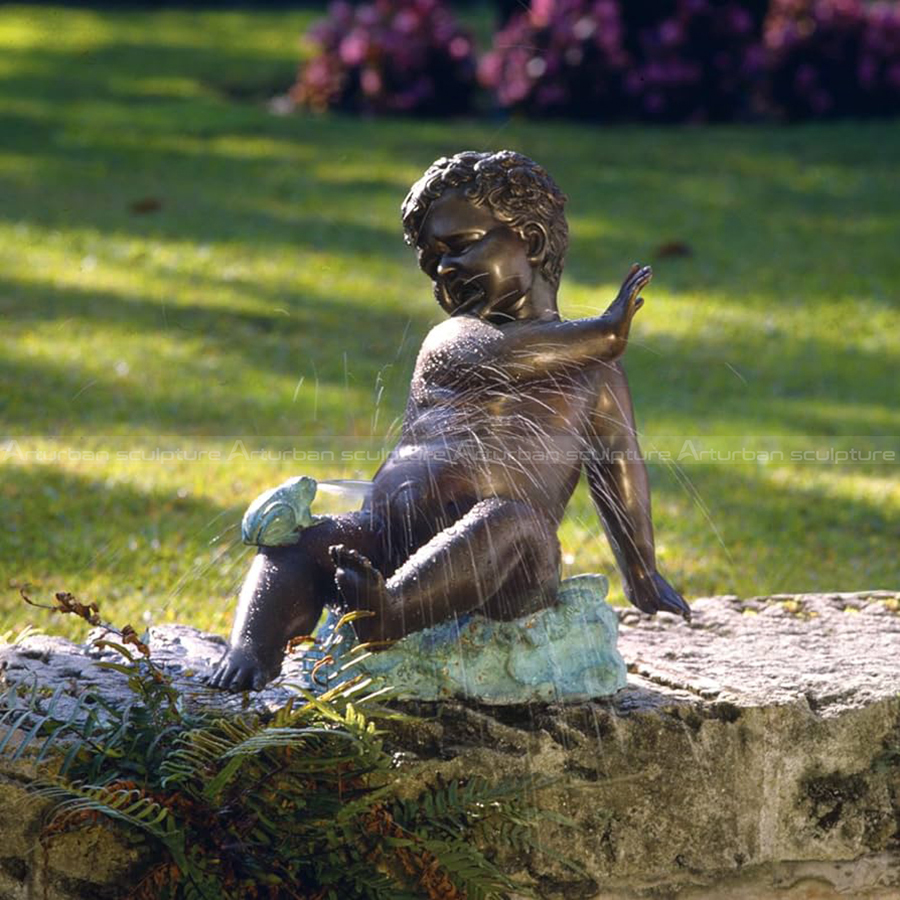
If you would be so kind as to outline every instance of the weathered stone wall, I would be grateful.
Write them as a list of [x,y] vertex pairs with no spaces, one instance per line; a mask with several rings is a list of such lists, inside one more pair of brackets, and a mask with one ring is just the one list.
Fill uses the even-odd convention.
[[[691,626],[664,614],[652,619],[623,610],[620,646],[630,668],[629,686],[613,698],[570,706],[480,707],[458,702],[416,705],[424,721],[400,728],[395,738],[407,756],[404,790],[413,794],[423,777],[495,774],[560,776],[542,795],[540,802],[575,819],[575,829],[549,824],[540,832],[547,849],[576,861],[584,871],[577,875],[546,854],[500,857],[548,900],[654,898],[693,900],[769,898],[900,898],[900,594],[872,593],[796,596],[745,601],[725,597],[697,601]],[[117,831],[98,829],[53,840],[46,855],[36,846],[39,808],[27,806],[22,783],[35,773],[6,765],[0,777],[0,900],[48,896],[52,900],[118,897],[141,864],[140,852]],[[86,651],[56,639],[34,638],[23,646],[0,651],[13,676],[31,668],[42,678],[93,677]],[[181,626],[153,630],[154,653],[174,666],[201,672],[222,652],[221,642]],[[276,687],[263,693],[261,702],[277,703],[282,695]]]
[[48,804],[36,800],[25,787],[39,775],[32,765],[0,761],[0,900],[117,900],[125,896],[150,859],[148,847],[134,843],[131,834],[123,830],[99,825],[55,836],[43,843],[39,839]]

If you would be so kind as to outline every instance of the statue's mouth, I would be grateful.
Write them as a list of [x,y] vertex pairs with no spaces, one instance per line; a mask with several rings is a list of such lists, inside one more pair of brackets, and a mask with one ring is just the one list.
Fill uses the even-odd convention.
[[451,283],[443,285],[443,290],[448,303],[448,307],[452,309],[451,315],[456,316],[472,313],[485,304],[486,293],[479,283],[479,278],[455,278]]

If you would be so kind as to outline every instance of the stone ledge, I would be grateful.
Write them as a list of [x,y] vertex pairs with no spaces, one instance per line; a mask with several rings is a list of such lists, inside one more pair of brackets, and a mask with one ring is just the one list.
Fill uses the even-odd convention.
[[672,690],[743,707],[806,702],[813,712],[828,717],[900,694],[900,593],[875,591],[855,593],[781,595],[742,601],[735,597],[704,598],[693,601],[694,618],[690,625],[664,612],[653,619],[631,610],[622,610],[619,648],[628,663],[629,671],[665,694]]
[[[505,866],[530,880],[541,897],[630,900],[651,897],[684,900],[778,897],[815,900],[840,896],[886,900],[900,895],[900,593],[871,592],[752,599],[712,598],[694,601],[695,619],[690,625],[664,614],[654,619],[622,610],[620,648],[630,667],[629,686],[612,698],[571,705],[479,706],[457,701],[411,705],[425,720],[399,729],[395,738],[407,757],[404,791],[414,793],[422,777],[539,774],[559,777],[540,802],[569,815],[578,824],[573,832],[548,824],[540,839],[584,867],[579,877],[544,855],[505,857]],[[92,666],[90,652],[59,639],[34,638],[17,648],[0,648],[0,660],[14,677],[30,671],[43,681],[94,681],[113,691],[116,680]],[[222,641],[181,626],[152,629],[153,651],[187,682],[211,666],[224,649]],[[2,823],[4,856],[0,861],[0,898],[33,897],[35,860],[11,816]],[[51,900],[114,895],[111,883],[88,889],[65,869],[64,853],[50,870]],[[241,702],[197,688],[195,699],[228,707]],[[263,705],[279,702],[285,689],[274,686],[258,696]],[[118,859],[133,862],[133,847],[120,843]]]

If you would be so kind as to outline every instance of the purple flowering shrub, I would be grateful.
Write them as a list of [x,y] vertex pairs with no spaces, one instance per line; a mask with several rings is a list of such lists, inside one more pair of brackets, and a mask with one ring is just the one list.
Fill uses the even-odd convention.
[[900,115],[900,2],[878,2],[868,6],[866,21],[856,73],[861,93],[861,111],[875,115]]
[[[505,21],[477,68],[477,80],[492,92],[498,106],[537,116],[558,116],[605,121],[638,119],[665,122],[741,120],[763,114],[789,118],[900,114],[900,0],[541,0],[531,0]],[[370,0],[356,5],[340,0],[329,7],[328,18],[311,28],[308,37],[318,49],[290,93],[297,102],[316,109],[334,108],[352,112],[445,115],[469,112],[477,82],[473,38],[455,22],[444,0]]]
[[720,121],[746,118],[750,112],[754,87],[759,80],[763,62],[759,27],[744,3],[732,0],[678,0],[672,14],[639,31],[637,61],[625,78],[626,93],[632,98],[635,114],[643,118],[658,121]]
[[306,36],[317,48],[317,52],[300,73],[290,95],[298,103],[319,110],[329,108],[363,113],[453,114],[465,112],[470,106],[476,71],[473,39],[457,23],[441,0],[376,0],[355,6],[339,0],[330,5],[327,18],[312,27]]
[[818,117],[900,114],[900,3],[866,3],[859,0],[772,0],[764,35],[769,77],[768,96],[776,111],[791,119]]
[[514,15],[495,36],[492,49],[481,60],[479,75],[480,82],[492,91],[501,106],[541,115],[560,115],[579,118],[604,119],[620,115],[623,101],[622,85],[629,58],[624,49],[619,2],[612,0],[533,0],[529,9]]
[[666,121],[730,119],[742,116],[748,107],[751,88],[762,70],[759,19],[737,0],[679,0],[642,6],[646,15],[620,0],[533,0],[530,10],[514,16],[494,38],[493,49],[483,58],[479,70],[481,83],[493,90],[500,105],[529,113],[599,119],[646,119]]

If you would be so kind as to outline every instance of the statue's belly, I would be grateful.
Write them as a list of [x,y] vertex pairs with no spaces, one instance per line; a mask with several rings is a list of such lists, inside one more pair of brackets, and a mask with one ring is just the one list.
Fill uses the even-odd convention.
[[579,435],[560,433],[536,436],[532,433],[471,433],[454,440],[445,438],[431,442],[401,443],[375,477],[371,501],[392,517],[401,516],[410,522],[446,511],[451,518],[462,514],[481,499],[496,497],[527,502],[551,511],[568,500],[581,467],[584,445]]
[[525,501],[558,518],[572,492],[582,465],[585,448],[584,433],[591,397],[584,384],[571,384],[569,390],[551,392],[544,386],[532,385],[523,391],[480,392],[475,399],[462,394],[426,405],[410,405],[400,442],[375,477],[371,502],[391,519],[401,518],[409,524],[432,517],[455,519],[481,499],[497,497]]

